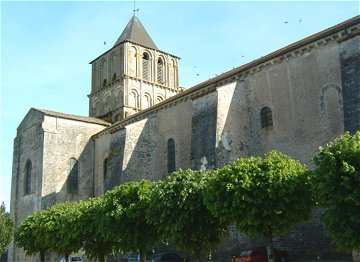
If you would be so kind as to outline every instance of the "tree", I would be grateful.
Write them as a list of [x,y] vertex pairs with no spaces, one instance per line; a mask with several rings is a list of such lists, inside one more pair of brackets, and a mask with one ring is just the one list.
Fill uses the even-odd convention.
[[15,242],[17,246],[24,249],[27,255],[33,255],[37,253],[40,253],[41,262],[45,262],[44,254],[50,247],[44,238],[47,232],[46,228],[47,216],[45,211],[39,211],[26,218],[22,223],[15,233]]
[[352,249],[360,252],[360,155],[360,130],[355,135],[351,136],[348,132],[341,137],[336,139],[321,149],[314,158],[316,166],[314,182],[314,190],[316,192],[316,198],[321,207],[325,207],[324,221],[326,227],[339,247],[346,249]]
[[0,256],[4,253],[12,238],[13,227],[13,223],[10,217],[9,213],[6,212],[5,205],[3,202],[0,206]]
[[40,251],[41,258],[44,262],[44,255],[45,251],[51,251],[65,256],[67,261],[68,261],[70,253],[77,252],[81,247],[80,230],[77,225],[77,217],[79,216],[80,212],[77,207],[77,203],[67,202],[55,205],[49,209],[36,212],[26,218],[19,228],[16,233],[15,240],[18,246],[24,248],[24,249],[28,255],[32,255]]
[[112,216],[113,209],[113,205],[105,202],[103,197],[99,197],[79,202],[80,215],[76,225],[81,231],[80,238],[82,242],[82,247],[89,258],[97,259],[101,262],[105,261],[105,257],[113,252],[119,250],[119,237],[122,237],[118,233],[119,231]]
[[181,249],[188,251],[199,261],[204,261],[210,250],[218,244],[226,233],[226,225],[221,223],[219,219],[213,216],[204,204],[203,198],[203,194],[206,184],[208,173],[204,172],[188,170],[178,170],[170,175],[164,180],[157,183],[152,191],[151,200],[148,216],[149,221],[155,226],[158,233],[162,238]]
[[73,253],[78,251],[82,246],[81,238],[80,237],[82,228],[78,226],[78,221],[81,214],[81,211],[77,202],[66,202],[57,204],[45,211],[46,217],[46,231],[44,235],[44,240],[49,244],[49,250],[54,252],[58,254],[64,255],[67,261],[69,260],[69,256]]
[[146,219],[146,213],[149,207],[150,197],[150,192],[153,184],[149,181],[144,180],[140,181],[123,184],[105,194],[105,200],[106,204],[112,211],[111,216],[114,221],[113,227],[119,237],[119,248],[124,252],[139,252],[140,254],[141,261],[146,261],[146,255],[155,247],[159,240],[154,226],[149,223]]
[[272,255],[273,251],[272,241],[274,236],[288,232],[295,224],[308,219],[311,213],[312,206],[311,181],[311,174],[306,167],[299,162],[277,151],[271,151],[263,157],[252,157],[239,159],[232,164],[227,165],[220,169],[209,180],[207,189],[205,193],[205,200],[208,207],[215,216],[229,224],[235,223],[239,231],[253,237],[265,237],[268,241],[268,251],[269,261],[273,261]]

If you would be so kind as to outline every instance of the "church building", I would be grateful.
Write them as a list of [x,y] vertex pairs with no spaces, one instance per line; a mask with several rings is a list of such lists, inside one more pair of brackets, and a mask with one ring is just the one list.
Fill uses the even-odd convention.
[[[202,170],[217,168],[244,156],[261,155],[272,149],[277,149],[311,166],[311,159],[318,148],[346,131],[355,132],[360,129],[360,15],[280,49],[260,58],[186,89],[179,87],[179,57],[160,50],[145,29],[138,17],[134,15],[130,20],[114,46],[91,62],[92,72],[88,117],[56,112],[43,109],[31,108],[19,125],[14,143],[11,200],[11,215],[17,227],[30,214],[64,201],[73,201],[101,195],[115,186],[128,181],[142,179],[159,180],[178,168]],[[310,252],[313,256],[332,253],[330,239],[320,221],[321,211],[315,210],[312,221],[298,226],[287,236],[276,239],[275,244],[295,256]],[[230,255],[262,243],[250,239],[232,229],[230,236],[215,255],[217,261],[230,261]],[[25,256],[23,250],[10,246],[8,262],[40,261],[39,256]],[[46,261],[59,261],[50,255]]]

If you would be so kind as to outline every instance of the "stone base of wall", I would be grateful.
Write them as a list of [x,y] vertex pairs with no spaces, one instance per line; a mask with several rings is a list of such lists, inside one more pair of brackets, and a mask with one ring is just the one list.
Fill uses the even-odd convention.
[[355,251],[355,249],[352,253],[353,262],[360,262],[360,251]]

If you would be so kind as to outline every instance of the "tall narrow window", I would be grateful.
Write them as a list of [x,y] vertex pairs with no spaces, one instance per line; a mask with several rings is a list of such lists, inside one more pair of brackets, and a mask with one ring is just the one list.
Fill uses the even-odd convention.
[[108,175],[108,158],[105,158],[103,164],[103,175],[104,183],[107,179]]
[[177,87],[178,86],[177,73],[178,73],[176,64],[175,60],[172,60],[172,79],[173,79],[172,83],[173,87]]
[[164,62],[162,58],[160,57],[159,56],[157,63],[157,82],[163,84],[165,82],[164,73]]
[[67,187],[68,193],[78,193],[79,172],[79,164],[77,159],[73,158],[72,157],[69,161],[69,174],[67,183]]
[[31,160],[27,160],[25,167],[24,187],[24,195],[31,194],[32,192],[32,164]]
[[261,127],[264,128],[272,127],[273,125],[272,111],[271,110],[269,107],[263,107],[261,110],[260,114],[261,118]]
[[152,99],[150,94],[146,93],[145,94],[143,100],[143,106],[142,104],[143,109],[144,109],[148,108],[152,106]]
[[146,52],[144,54],[143,52],[142,65],[143,72],[142,73],[144,81],[145,80],[149,80],[150,78],[150,57],[148,53]]
[[170,138],[167,143],[168,163],[168,173],[174,172],[176,169],[176,162],[175,147],[175,143],[174,139]]
[[137,109],[139,108],[139,97],[138,92],[134,89],[132,89],[129,96],[128,101],[129,106]]

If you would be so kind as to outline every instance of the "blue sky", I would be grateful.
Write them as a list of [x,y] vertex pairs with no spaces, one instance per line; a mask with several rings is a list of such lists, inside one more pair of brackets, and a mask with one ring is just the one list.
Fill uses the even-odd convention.
[[[90,88],[90,67],[87,63],[112,46],[132,15],[133,2],[67,2],[1,2],[1,40],[0,125],[1,138],[0,143],[0,201],[4,201],[9,207],[12,157],[12,145],[17,126],[31,107],[45,108],[62,112],[83,115],[88,115],[88,96]],[[311,34],[336,24],[359,14],[359,1],[303,2],[293,1],[265,2],[253,1],[249,2],[235,1],[228,2],[214,1],[182,1],[176,2],[168,1],[152,2],[137,2],[140,19],[159,48],[181,57],[180,72],[180,86],[188,87],[228,70],[255,59]]]

